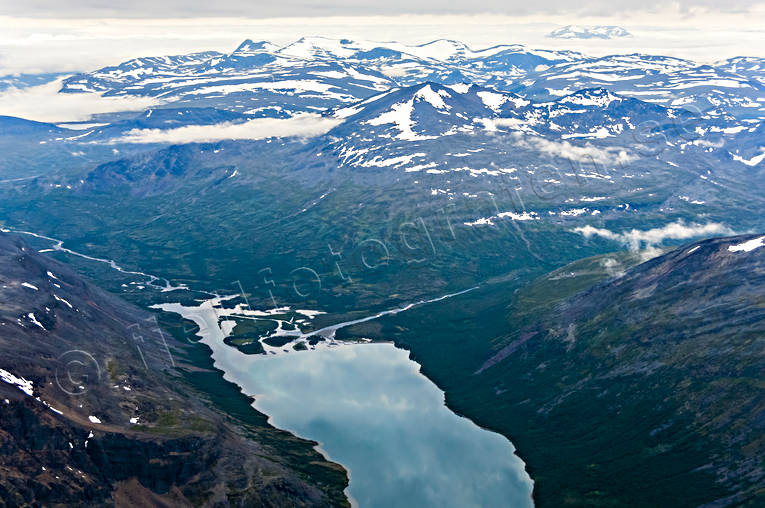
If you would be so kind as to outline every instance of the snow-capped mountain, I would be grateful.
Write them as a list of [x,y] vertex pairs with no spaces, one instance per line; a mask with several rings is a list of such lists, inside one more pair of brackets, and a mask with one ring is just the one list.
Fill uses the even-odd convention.
[[222,54],[215,52],[204,52],[182,55],[138,58],[127,61],[115,66],[106,67],[89,73],[75,75],[65,80],[61,92],[102,92],[108,95],[113,95],[124,88],[148,81],[147,85],[155,85],[151,88],[158,87],[169,76],[181,77],[194,75],[198,73],[202,64],[216,58],[221,58]]
[[554,30],[547,36],[551,38],[568,39],[610,39],[626,37],[631,37],[631,34],[623,28],[616,26],[608,26],[604,25],[590,26],[568,25]]
[[568,51],[535,50],[518,45],[501,45],[475,51],[459,41],[439,40],[418,46],[314,37],[307,37],[281,47],[265,41],[246,40],[230,54],[210,52],[179,56],[141,58],[66,79],[61,92],[95,92],[107,95],[133,95],[153,97],[165,103],[215,107],[258,116],[282,117],[307,112],[318,112],[359,101],[396,86],[409,86],[427,82],[446,84],[471,83],[521,95],[527,99],[549,100],[587,88],[604,88],[622,95],[666,106],[683,107],[704,116],[758,119],[765,117],[765,66],[762,59],[739,57],[712,65],[701,65],[679,58],[640,54],[616,55],[594,58]]
[[[448,165],[450,139],[466,135],[480,135],[486,133],[486,123],[501,115],[507,118],[513,117],[521,121],[520,111],[529,104],[526,100],[511,94],[504,94],[485,88],[468,84],[443,85],[431,82],[420,85],[398,88],[379,94],[354,105],[332,111],[331,116],[343,119],[343,123],[328,133],[327,137],[332,141],[331,148],[343,165],[358,167],[407,167],[408,172],[435,168],[441,161]],[[427,161],[421,165],[411,163],[416,160]]]
[[541,97],[554,97],[568,94],[584,88],[602,87],[618,93],[665,106],[682,106],[703,115],[765,118],[765,103],[761,102],[765,89],[762,83],[744,74],[731,72],[737,67],[731,64],[720,66],[698,65],[693,62],[677,58],[639,54],[632,54],[586,59],[558,64],[538,72],[531,73],[520,82],[525,88],[516,93]]
[[64,81],[61,92],[96,92],[108,95],[136,95],[154,97],[165,102],[195,103],[265,116],[322,110],[363,99],[394,86],[403,86],[430,81],[449,83],[471,82],[508,88],[515,79],[534,69],[580,58],[578,53],[527,49],[519,45],[503,45],[476,51],[459,42],[440,40],[418,46],[309,37],[281,47],[265,42],[246,41],[228,55],[212,52],[181,56],[135,59],[116,66],[74,76]]
[[459,168],[486,169],[492,162],[481,146],[500,136],[530,136],[573,146],[593,144],[628,147],[679,164],[692,153],[703,153],[720,172],[762,165],[762,121],[765,111],[762,59],[741,57],[706,66],[678,58],[640,54],[616,55],[594,58],[570,51],[535,50],[518,45],[501,45],[476,50],[456,41],[439,40],[420,45],[306,37],[284,46],[247,39],[230,53],[206,52],[178,56],[137,58],[121,64],[70,77],[63,82],[61,93],[149,97],[158,104],[140,113],[99,114],[90,122],[59,125],[38,125],[26,134],[14,134],[23,125],[10,118],[2,121],[11,134],[3,146],[7,156],[0,168],[14,177],[30,174],[29,165],[47,173],[51,159],[61,168],[80,168],[111,153],[119,157],[146,149],[135,143],[155,144],[227,139],[224,133],[234,125],[237,139],[248,139],[248,131],[259,125],[257,139],[279,136],[281,144],[289,144],[288,136],[304,134],[275,124],[249,124],[255,120],[329,119],[326,129],[311,132],[313,137],[331,131],[316,141],[344,165],[361,168],[422,168],[434,172]]
[[[517,95],[469,84],[445,85],[427,83],[423,85],[392,89],[350,106],[334,110],[330,114],[344,122],[328,134],[342,140],[340,154],[344,163],[359,166],[402,165],[405,157],[396,154],[407,146],[416,145],[432,159],[447,138],[469,135],[476,139],[489,135],[514,133],[559,140],[625,138],[632,144],[648,136],[661,135],[662,143],[684,143],[688,133],[678,128],[681,124],[687,131],[694,118],[685,110],[665,107],[616,94],[601,88],[587,89],[547,102],[532,102]],[[714,132],[714,123],[706,122],[706,130]],[[693,123],[693,137],[697,136],[695,129],[703,124]],[[391,158],[380,157],[387,151]]]
[[715,67],[731,73],[747,77],[758,81],[762,84],[765,84],[765,58],[753,57],[736,57],[717,63]]
[[502,115],[507,116],[528,105],[529,101],[513,94],[499,93],[491,89],[469,84],[444,85],[430,82],[420,85],[394,89],[379,94],[354,105],[333,111],[332,116],[345,119],[345,129],[354,129],[356,124],[361,123],[375,128],[375,132],[378,137],[412,141],[432,138],[472,130],[470,126],[480,119]]
[[[603,89],[588,89],[548,102],[532,102],[515,95],[469,84],[449,85],[426,83],[417,86],[398,88],[328,113],[344,122],[310,143],[306,160],[317,167],[346,168],[355,173],[379,175],[382,179],[414,177],[416,186],[431,194],[453,198],[458,194],[474,195],[477,189],[508,185],[527,196],[523,198],[528,204],[548,192],[567,198],[543,213],[570,220],[582,214],[600,213],[597,208],[622,203],[670,178],[689,178],[688,160],[732,159],[721,147],[711,153],[703,143],[696,144],[699,135],[679,128],[702,125],[722,148],[734,146],[723,132],[711,132],[715,124],[693,124],[690,113],[618,95]],[[538,210],[526,215],[513,215],[517,220],[538,220],[542,212]],[[490,225],[495,219],[485,218],[474,225]],[[702,197],[706,191],[702,187],[689,194]],[[727,172],[718,167],[714,174],[723,175]]]

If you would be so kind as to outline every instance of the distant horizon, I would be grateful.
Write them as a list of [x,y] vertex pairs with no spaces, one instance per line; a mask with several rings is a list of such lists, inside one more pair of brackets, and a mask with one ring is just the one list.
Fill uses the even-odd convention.
[[[282,46],[306,36],[383,42],[394,41],[409,45],[420,45],[439,39],[459,41],[476,50],[507,44],[519,44],[532,49],[571,50],[595,57],[617,54],[639,53],[684,58],[703,64],[738,56],[765,57],[765,22],[757,9],[754,14],[710,13],[664,16],[592,16],[568,17],[560,15],[519,17],[496,15],[451,15],[286,17],[269,19],[227,18],[110,19],[106,18],[62,19],[0,16],[0,75],[85,72],[139,57],[174,55],[203,51],[231,52],[244,40],[265,40]],[[633,36],[614,39],[558,39],[547,37],[551,31],[569,25],[592,26],[619,26]]]

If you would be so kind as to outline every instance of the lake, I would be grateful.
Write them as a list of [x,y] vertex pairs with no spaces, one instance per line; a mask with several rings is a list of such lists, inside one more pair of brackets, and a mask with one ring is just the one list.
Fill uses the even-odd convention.
[[362,507],[530,507],[533,484],[511,442],[502,435],[482,429],[469,420],[455,414],[445,405],[443,392],[419,372],[419,365],[410,359],[407,352],[388,343],[356,344],[271,356],[245,354],[223,343],[227,326],[219,323],[215,299],[196,307],[185,307],[179,304],[160,304],[158,308],[180,314],[198,324],[203,342],[212,348],[215,366],[224,371],[226,379],[237,384],[243,392],[255,398],[254,406],[269,417],[274,426],[320,443],[320,452],[350,471],[350,482],[347,493],[355,505]]

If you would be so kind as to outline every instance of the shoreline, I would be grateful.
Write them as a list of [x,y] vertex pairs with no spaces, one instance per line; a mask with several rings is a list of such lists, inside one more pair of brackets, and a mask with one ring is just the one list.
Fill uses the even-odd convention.
[[[236,370],[232,365],[242,365],[241,360],[246,357],[253,363],[272,361],[279,357],[283,362],[296,360],[286,360],[292,355],[248,355],[224,343],[226,334],[219,322],[227,317],[218,315],[214,306],[217,299],[210,299],[195,307],[186,307],[179,303],[152,304],[151,308],[174,313],[192,321],[199,327],[197,335],[201,338],[200,342],[210,347],[213,366],[223,371],[223,379],[236,385],[242,394],[253,399],[252,408],[266,416],[268,424],[276,428],[289,432],[299,438],[315,442],[314,449],[328,461],[340,465],[348,476],[348,485],[343,492],[352,507],[360,506],[352,491],[354,474],[352,458],[336,458],[327,450],[325,442],[283,421],[276,421],[286,416],[274,414],[267,406],[273,395],[258,389],[253,390],[246,387],[248,383],[243,380],[246,370]],[[337,343],[319,350],[297,351],[315,355],[329,355],[355,346],[366,345],[388,346],[404,355],[408,364],[405,368],[419,378],[418,383],[425,383],[429,390],[438,391],[438,407],[449,418],[453,417],[455,423],[450,425],[464,430],[472,428],[479,433],[478,447],[486,439],[502,442],[507,451],[505,467],[512,463],[512,481],[505,486],[513,492],[512,486],[516,481],[520,485],[528,485],[528,502],[533,506],[534,479],[528,473],[525,462],[518,454],[514,443],[504,435],[478,425],[469,418],[453,411],[446,403],[446,393],[422,373],[422,365],[412,359],[410,351],[396,345],[393,340]],[[437,449],[426,448],[436,454]],[[370,471],[366,471],[367,482]],[[486,465],[491,464],[491,460],[487,460]],[[386,314],[401,312],[397,310]],[[412,307],[411,303],[404,310]],[[298,357],[305,359],[305,354]],[[356,324],[358,320],[349,323]]]

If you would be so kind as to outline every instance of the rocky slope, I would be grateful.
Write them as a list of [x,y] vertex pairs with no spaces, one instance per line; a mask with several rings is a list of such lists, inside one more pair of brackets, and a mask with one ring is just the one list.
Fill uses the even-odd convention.
[[[546,497],[544,477],[567,491],[569,504],[590,503],[606,506],[621,498],[638,506],[662,501],[674,506],[727,506],[760,501],[765,483],[765,393],[762,381],[765,364],[765,238],[760,234],[703,241],[669,252],[568,298],[565,293],[576,287],[565,280],[578,277],[577,272],[564,269],[520,292],[514,303],[513,323],[517,330],[498,343],[495,353],[476,370],[476,376],[493,385],[502,400],[532,428],[550,430],[547,438],[556,443],[543,453],[549,466],[541,465],[538,496]],[[567,467],[580,485],[575,486],[557,474]],[[633,487],[614,480],[616,474],[628,477]],[[549,454],[556,449],[559,457]]]
[[[90,285],[64,265],[35,252],[16,237],[0,233],[0,506],[103,506],[147,506],[320,506],[348,504],[342,492],[348,481],[341,467],[325,461],[308,443],[268,426],[252,408],[245,418],[227,415],[189,382],[191,374],[217,375],[187,361],[196,345],[185,345],[161,330],[152,315]],[[246,408],[249,402],[220,378],[213,381],[218,400],[224,396]]]

